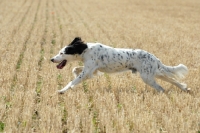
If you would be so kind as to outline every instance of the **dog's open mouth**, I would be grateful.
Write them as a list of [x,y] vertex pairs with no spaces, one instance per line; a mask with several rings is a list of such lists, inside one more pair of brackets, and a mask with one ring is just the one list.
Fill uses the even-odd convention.
[[62,62],[57,65],[58,70],[59,69],[61,69],[66,65],[67,61],[68,60],[63,60]]

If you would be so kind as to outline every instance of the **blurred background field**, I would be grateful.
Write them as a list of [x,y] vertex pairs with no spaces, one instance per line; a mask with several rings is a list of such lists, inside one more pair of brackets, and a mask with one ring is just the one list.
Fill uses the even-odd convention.
[[[78,0],[0,0],[0,66],[0,132],[7,132],[26,133],[30,132],[47,133],[124,133],[132,132],[137,133],[200,133],[200,20],[200,0],[170,0],[166,1],[158,0],[148,0],[144,1],[138,0],[101,0],[86,0],[84,1]],[[105,74],[99,77],[83,82],[75,88],[68,91],[63,95],[59,95],[55,92],[64,87],[67,83],[73,79],[72,71],[73,67],[78,66],[79,62],[69,63],[63,70],[58,70],[55,64],[50,62],[50,58],[54,56],[61,48],[69,44],[75,36],[80,36],[86,42],[98,42],[115,47],[128,48],[138,48],[146,50],[155,55],[166,65],[177,65],[181,63],[186,65],[189,69],[189,73],[183,81],[192,89],[189,93],[183,92],[178,88],[160,80],[157,81],[165,88],[166,92],[162,94],[158,94],[154,89],[145,85],[138,75],[130,72],[109,75]]]

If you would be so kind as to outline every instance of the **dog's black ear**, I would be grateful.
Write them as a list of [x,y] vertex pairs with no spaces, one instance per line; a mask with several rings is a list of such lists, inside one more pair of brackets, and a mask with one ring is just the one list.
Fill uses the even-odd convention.
[[68,45],[72,45],[78,42],[82,42],[81,38],[79,37],[75,37],[74,40]]
[[66,46],[64,53],[67,54],[73,54],[71,55],[76,54],[76,48],[75,50],[74,46],[68,46],[67,48]]

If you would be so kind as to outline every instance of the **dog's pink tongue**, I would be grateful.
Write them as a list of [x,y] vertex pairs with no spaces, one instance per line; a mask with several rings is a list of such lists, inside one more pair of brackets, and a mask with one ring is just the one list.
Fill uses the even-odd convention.
[[62,69],[63,68],[61,63],[57,65],[58,70],[59,69]]
[[62,62],[57,65],[57,67],[58,69],[62,69],[66,64],[66,62],[68,61],[64,60]]

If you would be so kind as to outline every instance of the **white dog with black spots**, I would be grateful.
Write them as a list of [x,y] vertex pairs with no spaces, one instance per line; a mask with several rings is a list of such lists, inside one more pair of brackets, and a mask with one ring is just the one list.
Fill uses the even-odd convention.
[[57,66],[58,69],[62,69],[66,64],[67,62],[74,61],[78,60],[83,62],[85,66],[75,67],[72,72],[76,78],[70,82],[62,89],[57,92],[62,93],[78,84],[85,79],[92,78],[93,74],[97,74],[99,72],[111,73],[127,71],[132,71],[132,73],[139,72],[141,77],[145,83],[155,89],[159,92],[164,92],[164,89],[157,83],[155,79],[158,78],[171,83],[179,88],[184,91],[188,91],[187,85],[176,80],[186,77],[185,76],[188,72],[187,66],[180,64],[177,66],[167,66],[161,63],[161,62],[157,57],[152,54],[140,49],[133,49],[115,48],[99,43],[84,43],[80,37],[76,37],[69,45],[61,49],[59,53],[50,60],[55,63],[59,63]]

